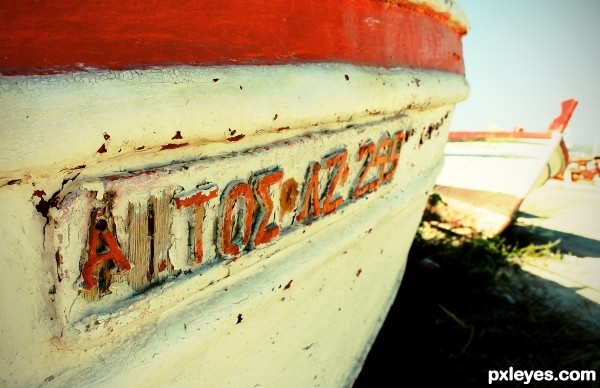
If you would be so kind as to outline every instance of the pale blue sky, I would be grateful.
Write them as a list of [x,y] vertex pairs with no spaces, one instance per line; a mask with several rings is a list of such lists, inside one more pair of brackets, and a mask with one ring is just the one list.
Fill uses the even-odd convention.
[[469,98],[457,106],[450,128],[458,130],[475,130],[496,127],[511,131],[516,125],[532,131],[544,131],[552,119],[560,113],[560,102],[565,99],[575,98],[580,101],[566,131],[567,144],[593,144],[600,139],[600,0],[456,0],[469,19],[470,30],[463,40],[466,74],[471,90]]

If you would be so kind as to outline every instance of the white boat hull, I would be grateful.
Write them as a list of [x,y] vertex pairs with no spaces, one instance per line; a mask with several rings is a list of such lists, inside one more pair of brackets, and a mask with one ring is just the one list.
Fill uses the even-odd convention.
[[[98,155],[95,162],[76,158],[88,142],[98,148],[98,141],[87,140],[71,154],[70,142],[65,142],[65,152],[59,152],[59,142],[48,142],[54,159],[66,158],[59,170],[59,160],[42,170],[35,158],[26,158],[20,184],[5,184],[0,192],[0,202],[5,219],[16,220],[2,225],[2,245],[15,247],[1,258],[6,266],[1,279],[7,290],[3,299],[3,344],[20,352],[10,357],[10,381],[22,386],[44,381],[50,386],[132,383],[130,371],[134,370],[140,385],[173,382],[226,386],[254,384],[277,386],[292,381],[300,387],[320,382],[324,385],[349,385],[357,374],[394,298],[403,274],[407,254],[427,200],[443,161],[443,151],[454,102],[466,95],[467,89],[460,76],[400,70],[388,71],[388,83],[419,76],[421,89],[399,95],[394,87],[374,104],[382,107],[380,114],[364,114],[343,123],[318,123],[310,126],[264,133],[258,130],[235,142],[210,142],[170,149],[152,146],[136,151],[140,145],[152,144],[145,134],[111,131],[108,149],[130,148],[128,157]],[[86,289],[81,269],[82,252],[87,252],[90,215],[104,202],[106,193],[113,193],[110,227],[126,257],[132,257],[130,205],[146,201],[152,193],[174,184],[186,192],[211,178],[222,191],[230,181],[246,180],[251,172],[279,165],[303,187],[308,162],[318,161],[325,167],[324,157],[340,148],[349,150],[349,178],[335,190],[345,201],[335,212],[306,223],[281,220],[283,232],[277,239],[229,261],[210,251],[212,242],[205,241],[206,256],[200,266],[188,257],[190,234],[171,232],[169,253],[173,271],[190,272],[185,276],[166,271],[158,276],[156,285],[139,295],[131,280],[113,282],[103,296]],[[350,197],[366,159],[358,157],[360,146],[395,132],[407,134],[394,178],[357,200]],[[417,109],[403,107],[402,101],[418,101],[418,92],[438,88],[436,103],[424,96]],[[50,197],[31,195],[42,188],[49,193],[57,189],[46,218],[35,210]],[[218,201],[207,207],[205,226],[218,219]],[[172,207],[174,227],[192,215],[180,214]],[[323,166],[319,180],[323,193],[329,176]],[[457,96],[457,87],[439,88],[438,79],[446,85],[463,85],[463,96]],[[345,67],[337,73],[350,72],[357,81],[362,70]],[[64,171],[64,167],[86,163],[84,171]],[[379,171],[375,166],[364,182],[372,181]],[[140,174],[145,159],[155,167]],[[297,216],[302,197],[298,194],[293,215]],[[186,161],[165,166],[167,158]],[[269,374],[256,365],[270,365]],[[168,141],[180,145],[186,138]],[[361,77],[375,77],[370,70]]]
[[447,205],[444,217],[452,227],[464,227],[489,237],[501,233],[513,220],[522,202],[528,194],[565,170],[569,160],[568,150],[564,142],[563,133],[577,104],[577,100],[567,100],[563,102],[561,115],[552,122],[547,132],[504,132],[498,131],[462,132],[456,131],[446,146],[444,167],[436,181],[435,191]]
[[[0,274],[0,385],[15,386],[344,386],[352,385],[394,299],[403,276],[408,251],[443,161],[443,153],[454,106],[468,97],[460,41],[467,30],[466,20],[454,2],[310,1],[293,10],[285,0],[266,3],[190,2],[174,8],[158,2],[103,3],[108,6],[74,8],[65,2],[39,5],[38,12],[13,4],[6,25],[7,39],[0,44],[0,212],[0,237],[2,270]],[[138,23],[139,15],[170,23]],[[262,7],[250,16],[243,9],[259,3]]]

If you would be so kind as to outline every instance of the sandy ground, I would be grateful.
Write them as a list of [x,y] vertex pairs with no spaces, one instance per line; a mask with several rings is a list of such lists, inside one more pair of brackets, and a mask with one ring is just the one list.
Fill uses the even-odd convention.
[[582,183],[573,183],[556,180],[551,180],[531,193],[521,205],[514,225],[519,231],[530,235],[540,242],[551,242],[560,239],[557,246],[562,254],[561,260],[553,257],[524,260],[521,266],[527,272],[529,281],[539,286],[539,292],[544,293],[548,303],[571,313],[582,322],[596,326],[600,331],[600,187]]

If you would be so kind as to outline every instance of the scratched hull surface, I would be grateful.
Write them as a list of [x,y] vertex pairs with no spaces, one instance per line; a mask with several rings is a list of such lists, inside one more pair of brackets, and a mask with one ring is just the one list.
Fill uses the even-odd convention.
[[[37,43],[10,46],[31,31],[15,32],[0,48],[2,61],[0,206],[5,219],[0,223],[0,245],[12,248],[1,253],[0,382],[10,386],[315,386],[350,386],[357,375],[402,281],[407,253],[440,170],[454,106],[468,96],[459,43],[467,25],[457,6],[447,1],[379,3],[345,2],[344,6],[364,19],[364,34],[377,30],[379,24],[398,24],[381,16],[391,12],[414,27],[409,31],[439,38],[427,55],[396,56],[390,64],[376,57],[325,60],[320,46],[284,60],[272,47],[259,58],[239,47],[225,52],[253,63],[214,63],[210,49],[184,64],[163,63],[161,55],[135,46],[144,65],[134,69],[111,58],[88,57],[82,50],[83,65],[48,52],[44,62],[29,52],[45,52]],[[310,2],[306,6],[336,15],[338,2]],[[62,13],[47,7],[49,26]],[[113,32],[109,31],[91,45],[108,44]],[[305,48],[306,41],[296,42],[283,37],[280,43]],[[180,59],[189,54],[176,48],[165,53]],[[12,21],[30,17],[15,7]],[[64,41],[63,50],[77,50],[71,41]],[[115,20],[125,26],[130,19]],[[148,32],[149,42],[158,35]]]

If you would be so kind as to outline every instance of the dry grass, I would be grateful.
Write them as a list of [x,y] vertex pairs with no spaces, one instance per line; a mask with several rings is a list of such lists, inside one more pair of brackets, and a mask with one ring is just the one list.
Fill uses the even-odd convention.
[[555,242],[540,244],[510,240],[510,234],[487,239],[476,236],[464,237],[432,228],[428,221],[424,220],[411,249],[407,269],[400,291],[376,342],[354,387],[372,386],[373,381],[394,381],[394,385],[480,387],[488,384],[488,370],[506,370],[510,369],[552,371],[556,374],[562,370],[595,370],[598,382],[533,382],[527,385],[514,381],[504,386],[551,387],[573,386],[584,387],[600,386],[600,334],[597,328],[581,325],[570,314],[548,305],[541,294],[531,287],[526,274],[520,268],[519,261],[524,255],[560,259]]

